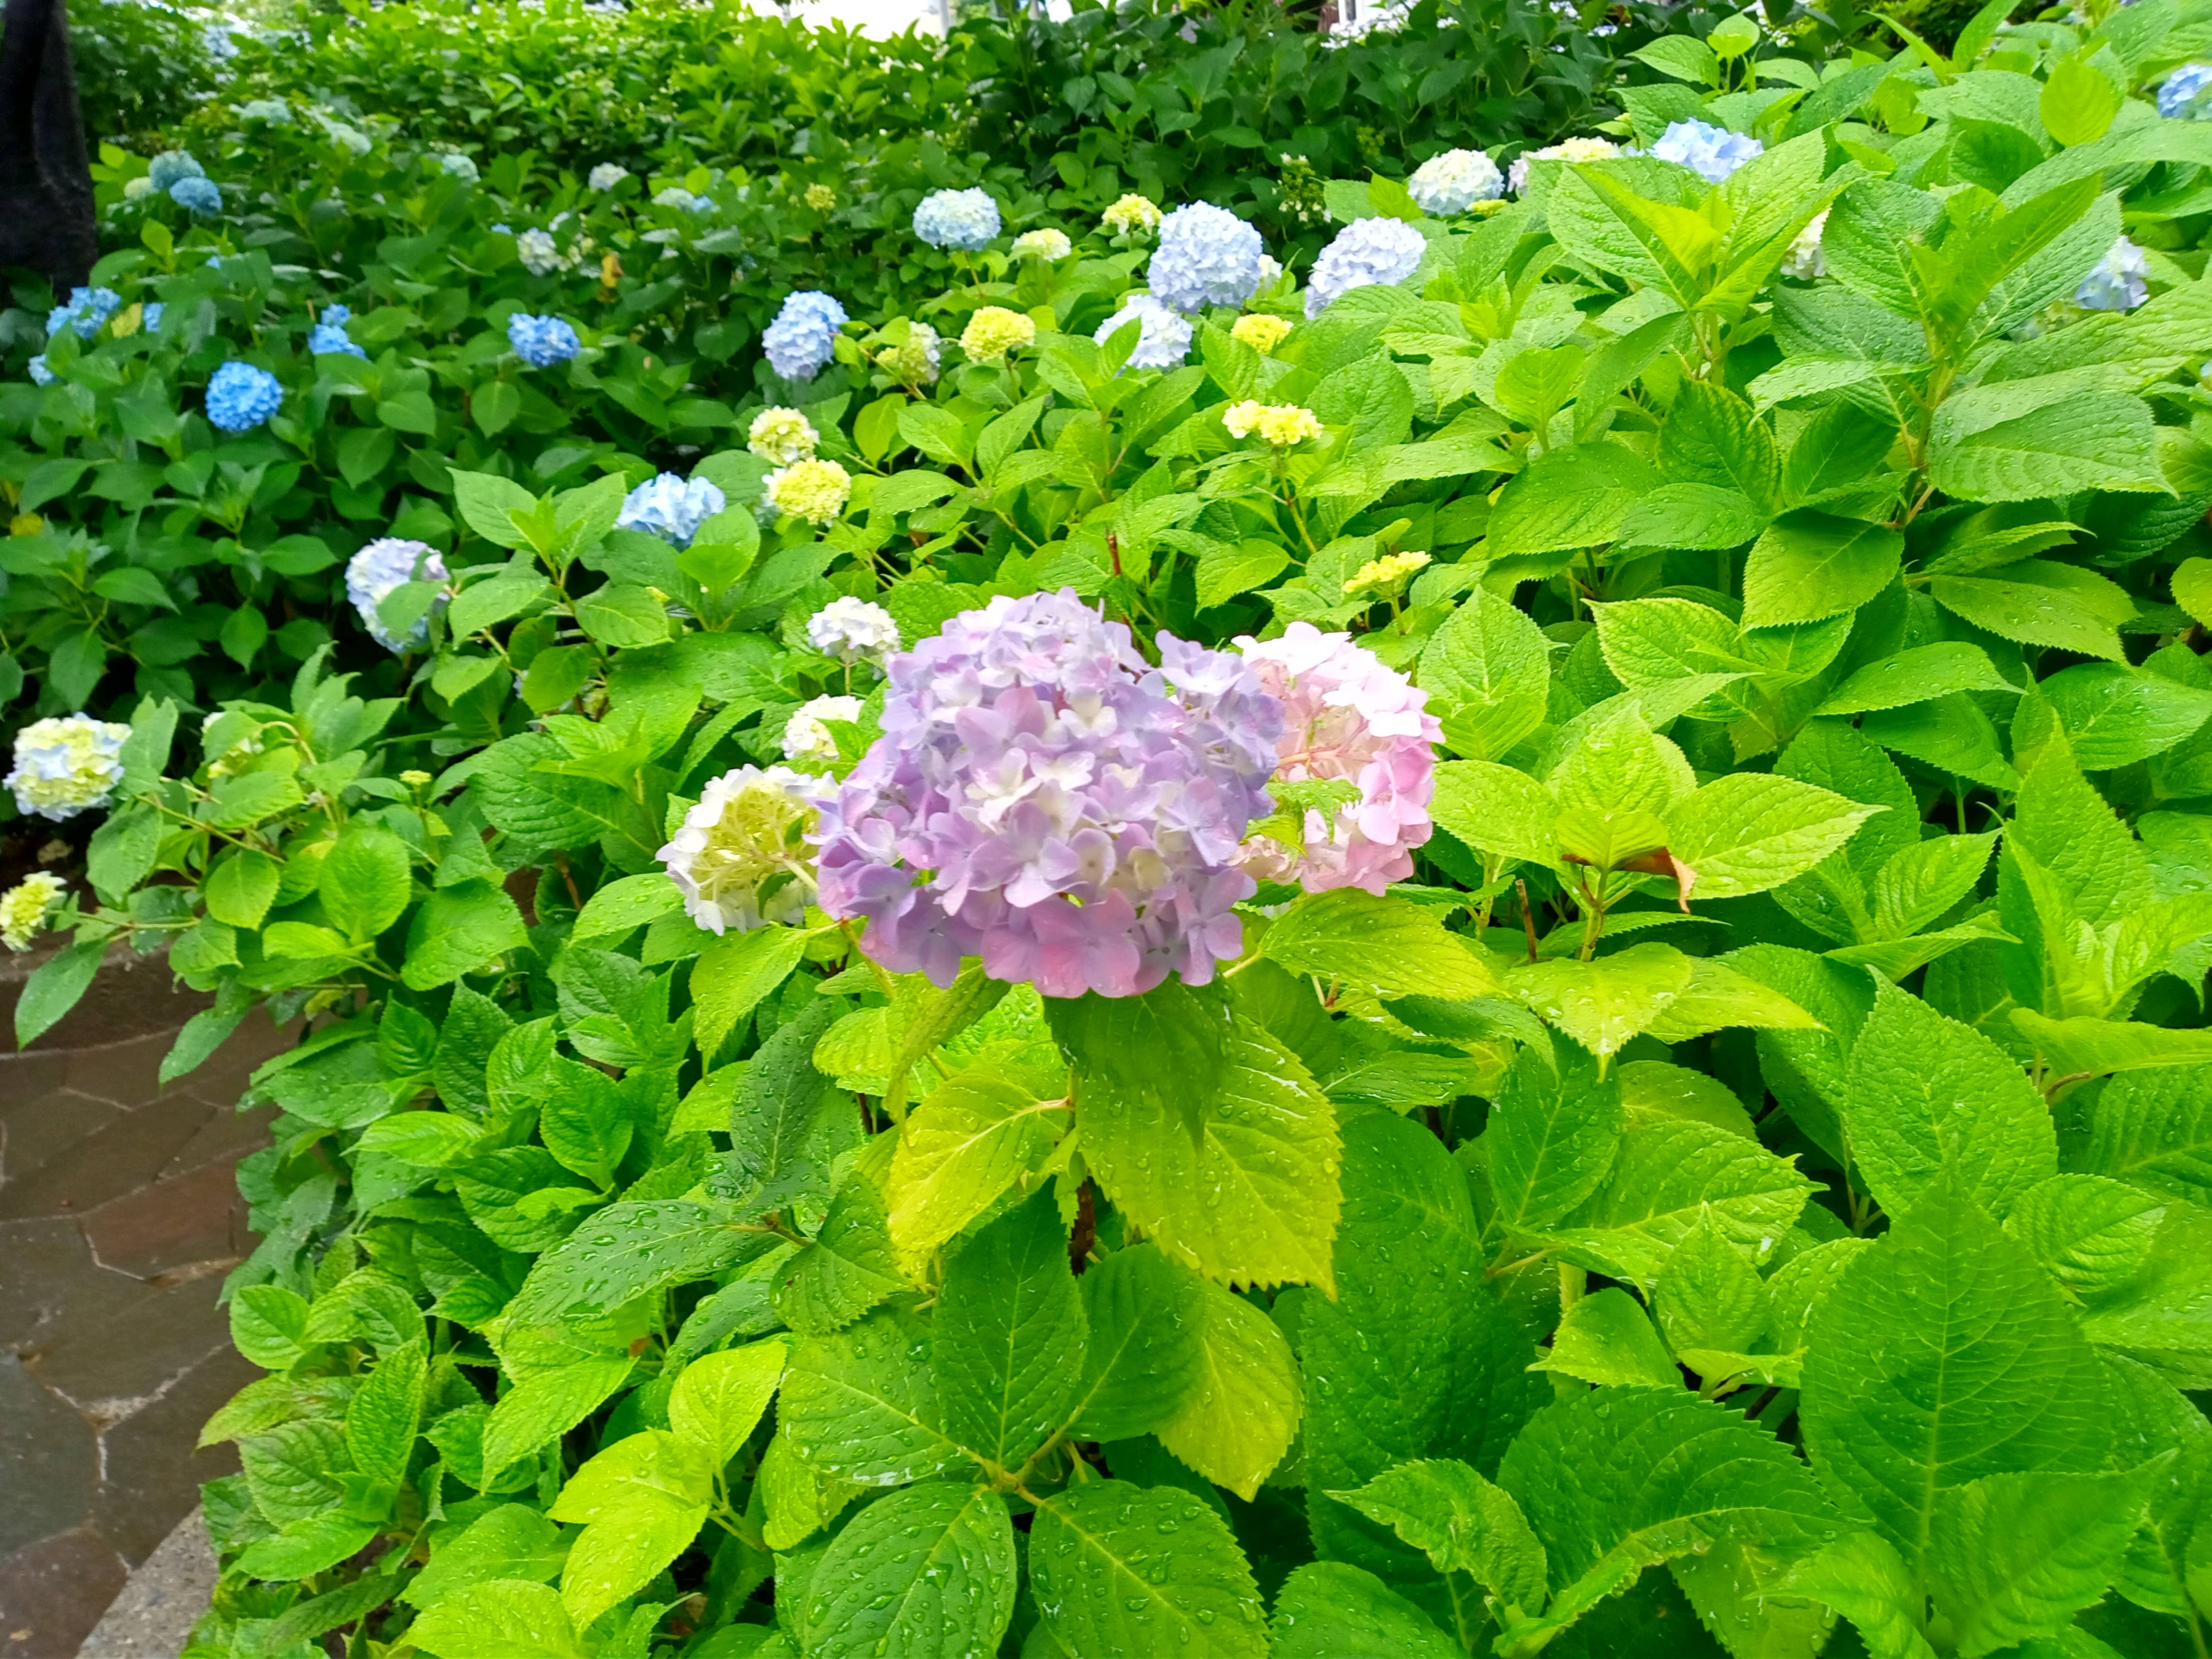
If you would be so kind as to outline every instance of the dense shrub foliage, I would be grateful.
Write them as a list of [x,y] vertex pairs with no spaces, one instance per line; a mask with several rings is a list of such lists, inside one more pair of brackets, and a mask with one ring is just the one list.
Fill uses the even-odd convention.
[[[184,159],[109,155],[107,289],[12,326],[39,363],[0,394],[15,516],[1,614],[20,670],[15,805],[88,840],[82,882],[37,876],[0,899],[0,939],[68,934],[25,988],[21,1037],[58,1019],[119,942],[213,994],[163,1068],[184,1075],[260,1008],[304,1036],[254,1077],[274,1140],[240,1168],[260,1243],[225,1287],[252,1382],[207,1425],[244,1470],[206,1489],[225,1577],[194,1655],[683,1656],[1674,1656],[2129,1659],[2202,1655],[2212,1601],[2212,1196],[2203,1158],[2212,1100],[2212,684],[2205,252],[2212,12],[2152,0],[2095,20],[1967,22],[1952,49],[1784,56],[1748,15],[1632,45],[1613,129],[1540,155],[1612,51],[1549,17],[1456,15],[1332,50],[1229,11],[1188,40],[1144,15],[1003,26],[1073,114],[1023,152],[915,129],[813,175],[729,100],[726,161],[521,149],[532,123],[574,132],[549,84],[495,115],[404,51],[355,55],[349,109],[286,100]],[[1429,30],[1474,30],[1484,98],[1413,116],[1391,80]],[[438,144],[367,108],[372,84],[440,105]],[[1141,123],[1106,61],[1149,39]],[[687,52],[674,12],[607,51]],[[963,118],[984,131],[1017,97],[1003,65]],[[395,42],[447,24],[388,9],[358,26]],[[1366,149],[1336,74],[1389,112]],[[1261,143],[1313,122],[1307,173]]]

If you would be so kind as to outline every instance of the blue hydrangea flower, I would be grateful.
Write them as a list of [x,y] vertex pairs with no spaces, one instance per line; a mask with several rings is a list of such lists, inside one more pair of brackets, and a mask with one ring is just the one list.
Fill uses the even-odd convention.
[[1364,285],[1399,283],[1414,273],[1425,250],[1426,240],[1414,227],[1395,219],[1370,217],[1349,223],[1322,252],[1311,270],[1304,304],[1307,319],[1316,318],[1343,293]]
[[211,180],[200,175],[180,179],[170,186],[167,192],[173,201],[197,215],[211,215],[221,211],[222,203],[221,188]]
[[221,365],[210,380],[205,396],[205,409],[210,422],[226,432],[240,433],[261,425],[275,413],[282,403],[283,387],[276,377],[264,368],[234,359]]
[[994,198],[980,187],[959,191],[939,190],[923,198],[915,211],[912,228],[921,240],[934,246],[973,252],[983,248],[1000,232],[1000,212]]
[[1203,201],[1174,210],[1161,219],[1158,244],[1148,267],[1148,284],[1153,295],[1164,304],[1188,316],[1212,306],[1241,306],[1261,286],[1263,245],[1257,229],[1227,210]]
[[686,481],[672,473],[663,473],[629,492],[617,522],[618,528],[635,530],[657,536],[679,548],[688,547],[702,523],[726,507],[725,493],[708,478],[695,477]]
[[1684,165],[1711,183],[1719,184],[1742,165],[1764,151],[1760,141],[1698,120],[1683,120],[1671,124],[1649,152],[1653,157]]
[[533,368],[551,368],[575,357],[581,346],[574,329],[565,319],[551,316],[536,316],[518,313],[509,318],[507,332],[511,347],[524,362]]
[[459,153],[446,153],[440,156],[439,164],[442,173],[468,183],[477,182],[480,176],[477,166],[471,157]]
[[310,333],[307,349],[315,355],[342,354],[365,359],[368,354],[362,348],[350,340],[344,325],[350,319],[349,308],[342,304],[332,304],[324,308],[319,319]]
[[144,303],[142,307],[142,329],[149,333],[158,329],[165,312],[165,304],[157,301]]
[[56,378],[47,363],[45,353],[40,353],[30,358],[27,366],[30,378],[34,384],[43,386],[52,384]]
[[1128,295],[1121,308],[1099,326],[1093,335],[1095,343],[1103,344],[1133,319],[1140,323],[1139,338],[1124,367],[1137,368],[1165,368],[1179,366],[1186,360],[1194,336],[1190,322],[1149,293]]
[[[396,635],[384,624],[377,608],[398,587],[416,580],[446,582],[450,574],[440,555],[425,543],[404,538],[380,538],[363,545],[349,562],[345,580],[348,596],[372,638],[396,653],[427,643],[429,629],[428,615],[417,619],[406,635]],[[434,611],[447,601],[442,593],[433,601]]]
[[763,345],[774,372],[787,380],[810,380],[832,361],[836,332],[848,319],[843,307],[831,296],[818,291],[803,290],[787,295],[776,318],[763,332]]
[[2148,264],[2145,252],[2125,236],[2119,238],[2100,262],[2081,282],[2075,301],[2087,310],[2125,312],[2142,304],[2148,295]]
[[2156,106],[2160,114],[2172,118],[2212,119],[2212,63],[2192,62],[2174,71],[2161,86],[2156,96]]
[[178,182],[186,178],[204,177],[204,169],[188,151],[169,150],[155,155],[149,162],[149,175],[153,190],[167,192]]
[[65,328],[73,328],[81,338],[89,339],[121,305],[120,295],[109,288],[75,287],[67,303],[50,309],[46,329],[50,337]]

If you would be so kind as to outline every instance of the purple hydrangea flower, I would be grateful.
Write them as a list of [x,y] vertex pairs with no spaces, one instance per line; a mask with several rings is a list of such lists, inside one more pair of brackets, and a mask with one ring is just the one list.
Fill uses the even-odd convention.
[[1322,251],[1310,272],[1304,312],[1309,319],[1317,317],[1343,293],[1363,285],[1399,283],[1414,273],[1426,248],[1426,240],[1414,227],[1395,219],[1373,217],[1352,221]]
[[1256,889],[1237,860],[1245,826],[1271,809],[1265,787],[1273,770],[1282,709],[1239,658],[1160,635],[1158,669],[1137,654],[1129,635],[1066,591],[1006,599],[954,618],[939,635],[890,659],[882,735],[842,784],[825,793],[817,833],[819,902],[832,917],[867,919],[862,948],[884,966],[949,985],[966,957],[980,957],[986,974],[1060,997],[1139,994],[1175,973],[1198,985],[1241,950],[1241,926],[1231,908]]
[[832,361],[836,332],[848,319],[843,307],[830,295],[817,291],[796,291],[787,296],[776,318],[763,333],[763,349],[775,373],[788,380],[808,380]]
[[1178,208],[1164,216],[1159,228],[1159,242],[1148,267],[1148,286],[1159,301],[1184,314],[1193,314],[1210,306],[1242,306],[1261,284],[1263,244],[1257,230],[1231,212],[1201,201]]

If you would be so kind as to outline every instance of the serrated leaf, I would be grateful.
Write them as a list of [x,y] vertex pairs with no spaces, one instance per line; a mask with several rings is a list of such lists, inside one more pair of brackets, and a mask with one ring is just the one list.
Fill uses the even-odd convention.
[[1087,1320],[1069,1262],[1067,1234],[1052,1194],[1042,1193],[986,1226],[962,1248],[946,1271],[933,1322],[936,1391],[946,1433],[977,1456],[1009,1470],[1018,1469],[1062,1424],[1082,1375]]
[[1306,896],[1275,921],[1261,940],[1261,954],[1291,970],[1361,986],[1382,995],[1430,995],[1456,1000],[1495,994],[1500,987],[1486,965],[1431,913],[1404,899],[1374,896],[1356,888],[1340,888]]
[[1226,1523],[1194,1495],[1175,1487],[1139,1487],[1115,1480],[1071,1488],[1039,1503],[1030,1536],[1029,1562],[1033,1588],[1046,1624],[1072,1654],[1175,1653],[1195,1659],[1264,1659],[1267,1639],[1261,1603],[1249,1566]]
[[1289,1342],[1273,1320],[1250,1302],[1209,1279],[1198,1285],[1199,1365],[1178,1409],[1155,1431],[1163,1446],[1197,1473],[1250,1502],[1292,1446],[1304,1409],[1300,1379]]
[[1404,1541],[1425,1553],[1439,1572],[1465,1571],[1510,1607],[1540,1609],[1547,1592],[1544,1551],[1511,1496],[1462,1462],[1443,1459],[1416,1461],[1395,1466],[1355,1492],[1332,1493],[1370,1519],[1392,1528]]
[[896,1653],[917,1659],[957,1659],[995,1651],[1012,1615],[1018,1573],[1014,1534],[1003,1498],[988,1488],[932,1480],[892,1494],[864,1509],[834,1539],[812,1574],[805,1621],[809,1651],[827,1656]]

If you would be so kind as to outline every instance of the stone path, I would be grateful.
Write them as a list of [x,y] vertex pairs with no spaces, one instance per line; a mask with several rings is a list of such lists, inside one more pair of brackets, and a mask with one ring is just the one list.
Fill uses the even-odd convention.
[[[268,1113],[234,1111],[250,1071],[283,1042],[258,1014],[210,1062],[165,1090],[158,1082],[159,1062],[198,1000],[172,993],[165,968],[156,960],[107,970],[85,1006],[30,1052],[0,1054],[0,1659],[70,1659],[125,1582],[198,1504],[198,1484],[236,1468],[230,1448],[194,1451],[200,1424],[258,1372],[229,1347],[227,1316],[216,1301],[224,1273],[252,1249],[233,1168],[264,1138]],[[11,1027],[15,984],[0,985],[0,1030]]]

